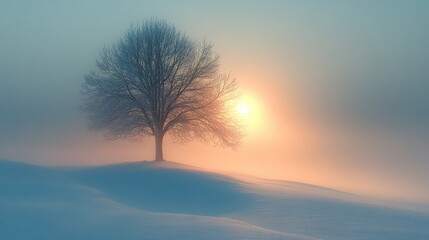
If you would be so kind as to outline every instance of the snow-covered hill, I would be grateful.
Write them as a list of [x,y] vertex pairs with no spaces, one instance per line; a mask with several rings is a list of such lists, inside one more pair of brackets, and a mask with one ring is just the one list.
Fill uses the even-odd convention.
[[10,161],[0,161],[0,239],[18,240],[47,239],[177,239],[369,239],[429,239],[429,214],[376,204],[359,197],[329,189],[299,183],[265,180],[254,178],[207,172],[196,168],[169,162],[160,163],[148,162],[130,163],[87,168],[63,169],[44,167]]

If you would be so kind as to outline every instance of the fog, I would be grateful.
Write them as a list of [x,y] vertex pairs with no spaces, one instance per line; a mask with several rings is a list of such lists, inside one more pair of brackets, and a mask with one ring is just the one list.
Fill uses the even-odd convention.
[[155,17],[167,20],[194,39],[212,41],[221,58],[223,72],[229,72],[239,80],[244,95],[252,96],[254,122],[250,124],[241,148],[236,151],[215,148],[197,143],[181,145],[167,139],[165,149],[166,159],[212,169],[244,173],[269,178],[293,180],[331,187],[369,196],[429,205],[429,151],[427,147],[429,140],[429,52],[428,3],[424,1],[391,1],[387,2],[359,1],[348,2],[338,1],[248,1],[244,2],[216,1],[93,1],[58,2],[54,1],[17,1],[7,0],[0,2],[0,158],[49,165],[88,165],[153,159],[153,138],[138,142],[126,140],[108,141],[102,135],[88,130],[86,120],[80,109],[82,99],[80,89],[84,75],[94,68],[95,60],[100,49],[117,41],[130,25]]

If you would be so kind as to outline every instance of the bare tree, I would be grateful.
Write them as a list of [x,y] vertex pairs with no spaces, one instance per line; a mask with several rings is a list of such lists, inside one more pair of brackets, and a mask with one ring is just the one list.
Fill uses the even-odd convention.
[[154,136],[156,148],[156,160],[163,160],[162,144],[166,132],[181,142],[194,139],[234,148],[238,145],[241,135],[239,124],[233,120],[230,104],[236,98],[238,85],[235,79],[231,79],[229,75],[219,74],[219,55],[213,51],[213,45],[205,42],[200,43],[192,40],[173,26],[164,21],[153,19],[147,21],[140,25],[132,26],[118,42],[110,47],[105,47],[100,53],[95,70],[86,76],[82,91],[85,99],[84,110],[88,113],[92,127],[98,130],[105,130],[109,136],[116,138],[129,137]]

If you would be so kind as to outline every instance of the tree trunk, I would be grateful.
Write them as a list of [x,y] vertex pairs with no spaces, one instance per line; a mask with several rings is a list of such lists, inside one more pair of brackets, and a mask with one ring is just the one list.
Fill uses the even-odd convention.
[[163,155],[162,145],[163,143],[163,134],[156,134],[155,136],[156,154],[155,161],[162,161],[164,160]]

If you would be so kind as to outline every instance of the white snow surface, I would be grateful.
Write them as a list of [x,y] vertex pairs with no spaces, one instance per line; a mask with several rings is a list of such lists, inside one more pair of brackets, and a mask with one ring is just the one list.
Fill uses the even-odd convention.
[[0,160],[0,239],[9,240],[52,240],[56,239],[85,240],[101,239],[105,240],[182,239],[190,240],[201,239],[265,239],[269,240],[282,239],[363,239],[367,240],[400,239],[429,239],[429,214],[423,211],[409,210],[371,201],[364,198],[330,189],[305,184],[283,181],[266,180],[245,176],[209,172],[188,166],[170,162],[157,163],[145,161],[96,167],[74,168],[57,168],[45,167],[11,161]]

